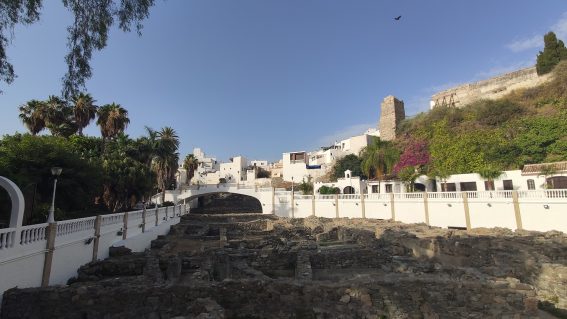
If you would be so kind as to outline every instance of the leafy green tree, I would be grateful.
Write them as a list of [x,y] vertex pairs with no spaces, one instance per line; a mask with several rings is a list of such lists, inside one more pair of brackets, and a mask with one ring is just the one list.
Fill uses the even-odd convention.
[[79,94],[72,97],[73,106],[74,120],[78,129],[78,134],[82,136],[83,134],[83,129],[88,126],[90,122],[94,119],[97,113],[97,107],[98,106],[94,105],[95,101],[90,94],[79,93]]
[[332,179],[336,181],[339,178],[343,178],[345,170],[351,170],[352,176],[356,176],[365,177],[362,171],[362,160],[358,156],[353,154],[350,154],[337,160],[333,166],[332,170]]
[[422,175],[422,171],[417,167],[409,166],[405,166],[398,171],[397,176],[404,184],[406,188],[406,191],[410,192],[414,192],[415,190],[415,179]]
[[392,172],[394,166],[399,158],[399,152],[391,142],[386,141],[382,141],[379,139],[374,139],[371,144],[363,149],[360,154],[361,162],[361,168],[363,173],[370,178],[375,178],[382,180],[389,174]]
[[32,135],[36,135],[40,132],[46,127],[47,109],[45,102],[37,100],[30,100],[25,104],[19,107],[20,112],[19,117]]
[[318,189],[318,192],[322,195],[327,195],[338,194],[340,193],[340,189],[336,187],[331,187],[324,185]]
[[303,194],[304,195],[309,195],[313,193],[313,188],[312,177],[310,176],[308,176],[307,182],[304,178],[302,181],[298,186],[298,188]]
[[131,209],[133,205],[142,199],[150,196],[153,189],[153,180],[151,177],[153,173],[142,163],[130,157],[123,157],[119,151],[110,154],[106,154],[103,163],[103,167],[105,174],[105,180],[103,184],[103,199],[107,207],[113,212],[118,212]]
[[53,178],[50,171],[51,167],[57,166],[63,168],[62,174],[58,180],[56,202],[56,206],[65,214],[59,217],[69,218],[81,216],[89,216],[95,206],[95,197],[101,193],[102,178],[100,162],[96,160],[82,158],[78,153],[73,151],[74,145],[66,139],[53,136],[37,136],[16,134],[12,136],[4,136],[0,141],[0,176],[4,176],[12,180],[24,191],[26,200],[26,207],[33,207],[37,209],[28,213],[32,220],[44,222],[47,212],[37,210],[44,204],[49,208],[53,187]]
[[[140,35],[142,27],[141,22],[149,16],[149,10],[154,4],[155,0],[63,0],[63,5],[73,14],[73,21],[67,29],[68,33],[67,38],[69,51],[65,58],[67,65],[67,72],[63,78],[63,96],[69,98],[78,94],[92,75],[90,63],[93,51],[99,51],[106,47],[109,33],[116,22],[122,31],[128,32],[134,27]],[[41,10],[43,6],[43,0],[2,0],[0,7],[0,80],[9,84],[13,82],[15,76],[14,67],[8,60],[6,49],[13,36],[16,25],[29,25],[39,21]]]
[[111,104],[106,104],[99,108],[97,112],[98,114],[97,124],[100,128],[102,136],[104,140],[115,138],[119,133],[123,133],[130,121],[128,117],[128,111],[122,107],[118,104],[113,103]]
[[554,32],[548,32],[544,37],[544,50],[539,52],[536,65],[537,73],[541,75],[548,73],[562,60],[567,59],[567,49],[562,41],[558,40]]
[[510,128],[513,132],[511,136],[511,142],[518,155],[517,159],[518,165],[545,162],[549,151],[557,151],[561,152],[561,148],[557,148],[562,139],[567,131],[567,116],[561,115],[553,117],[544,116],[527,117],[515,122],[510,123]]

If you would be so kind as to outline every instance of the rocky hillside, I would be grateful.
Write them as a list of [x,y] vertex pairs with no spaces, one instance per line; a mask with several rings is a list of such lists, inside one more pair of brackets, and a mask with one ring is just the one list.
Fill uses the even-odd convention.
[[438,107],[428,112],[420,114],[403,122],[399,130],[401,137],[396,143],[402,151],[416,141],[426,141],[432,161],[428,165],[429,173],[440,176],[449,174],[477,172],[488,167],[500,170],[521,168],[525,164],[567,160],[567,63],[563,62],[554,69],[551,81],[538,87],[515,91],[499,100],[474,102],[463,108]]

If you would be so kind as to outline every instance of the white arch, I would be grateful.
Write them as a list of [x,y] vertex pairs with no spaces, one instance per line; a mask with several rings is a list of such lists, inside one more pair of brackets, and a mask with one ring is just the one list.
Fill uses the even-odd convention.
[[17,185],[10,180],[4,177],[0,176],[0,187],[4,188],[8,193],[10,197],[12,205],[11,210],[10,220],[9,227],[12,228],[21,227],[23,219],[25,203],[24,197],[21,191]]
[[[190,200],[205,195],[215,193],[229,193],[245,195],[255,198],[259,201],[262,207],[262,213],[273,213],[272,196],[272,188],[268,191],[260,191],[254,187],[246,187],[229,184],[221,185],[205,185],[195,189],[188,189],[181,191],[177,190],[173,191],[166,191],[165,201],[171,201],[175,203],[181,202],[184,200]],[[161,194],[157,194],[152,198],[155,198],[157,203],[161,201],[157,197]]]

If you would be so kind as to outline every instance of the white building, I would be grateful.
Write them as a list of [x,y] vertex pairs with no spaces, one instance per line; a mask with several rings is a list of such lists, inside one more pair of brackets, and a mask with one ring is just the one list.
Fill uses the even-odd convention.
[[283,162],[281,159],[279,162],[273,163],[270,164],[268,170],[270,173],[271,178],[281,178],[283,175]]
[[220,166],[215,157],[207,157],[205,153],[199,148],[193,148],[193,154],[198,162],[198,166],[191,181],[192,184],[214,184],[218,183],[219,177],[219,172]]
[[[361,150],[371,144],[373,140],[377,136],[373,135],[369,135],[365,133],[361,135],[354,136],[336,143],[335,142],[335,146],[338,146],[342,152],[343,156],[345,156],[349,154],[353,154],[358,156]],[[367,132],[372,130],[370,128]]]
[[246,158],[242,156],[237,156],[230,159],[230,162],[220,164],[220,173],[219,178],[224,178],[227,183],[238,183],[246,180],[247,173],[246,170],[247,166],[248,166]]
[[259,167],[263,169],[268,170],[269,168],[269,164],[267,160],[252,160],[251,162],[250,160],[250,165],[253,166]]
[[304,180],[306,181],[310,178],[315,179],[322,176],[326,174],[327,170],[328,169],[326,165],[308,165],[308,154],[304,151],[301,152],[297,152],[283,153],[283,159],[282,161],[283,165],[282,172],[284,181],[294,181],[299,183]]
[[[443,191],[450,192],[479,191],[498,191],[515,190],[519,191],[549,189],[563,189],[567,188],[567,162],[558,162],[556,163],[530,164],[524,166],[523,170],[515,170],[503,171],[501,176],[491,181],[484,179],[477,173],[459,174],[452,175],[445,179],[439,179],[433,180],[424,175],[421,176],[415,180],[415,191],[439,192]],[[406,192],[406,187],[402,182],[397,180],[391,181],[368,181],[368,193],[402,193]],[[545,165],[553,167],[554,174],[547,176],[542,175],[542,169]]]
[[318,182],[314,183],[314,190],[315,194],[319,193],[319,189],[323,186],[331,187],[335,187],[339,188],[341,194],[358,194],[366,192],[367,185],[366,181],[357,176],[352,176],[352,172],[346,169],[344,178],[338,178],[336,182],[326,183]]

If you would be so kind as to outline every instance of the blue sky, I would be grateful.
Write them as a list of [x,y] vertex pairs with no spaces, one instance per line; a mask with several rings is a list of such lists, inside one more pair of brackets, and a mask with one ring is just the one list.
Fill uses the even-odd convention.
[[[427,110],[431,93],[457,84],[478,80],[500,73],[535,64],[535,56],[543,46],[543,34],[553,29],[561,39],[567,39],[567,2],[560,0],[533,1],[499,0],[456,1],[452,0],[195,0],[158,0],[145,23],[142,36],[113,30],[107,48],[95,54],[92,62],[93,76],[86,87],[100,105],[115,102],[128,109],[132,121],[126,132],[133,137],[143,134],[145,125],[157,129],[167,125],[175,128],[181,138],[181,157],[198,147],[224,161],[235,155],[243,155],[251,159],[278,160],[285,151],[312,150],[341,138],[362,133],[368,127],[376,127],[381,99],[391,94],[405,101],[408,115]],[[57,1],[45,1],[40,23],[16,29],[7,53],[19,76],[12,85],[0,84],[4,92],[0,97],[0,135],[26,130],[18,119],[18,106],[32,99],[44,99],[61,91],[61,79],[65,72],[66,28],[71,22],[71,14]],[[99,136],[98,128],[92,124],[85,133]],[[400,22],[392,19],[402,14]]]

